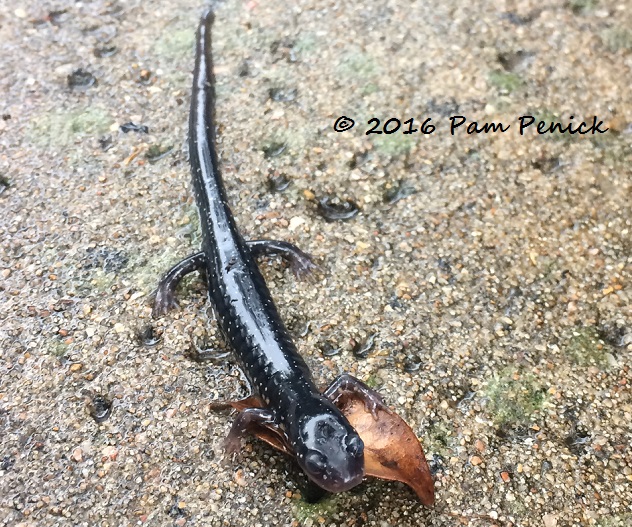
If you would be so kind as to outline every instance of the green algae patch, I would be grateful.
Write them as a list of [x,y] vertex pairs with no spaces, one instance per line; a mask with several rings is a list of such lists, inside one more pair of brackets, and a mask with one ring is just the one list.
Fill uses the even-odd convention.
[[365,96],[370,95],[379,91],[379,87],[376,83],[368,82],[363,86],[361,90],[361,94]]
[[198,247],[202,244],[200,218],[196,204],[192,203],[185,207],[185,213],[186,221],[184,222],[187,233],[190,235],[192,247]]
[[531,112],[526,112],[529,114],[535,116],[536,122],[544,121],[548,123],[553,122],[560,122],[560,117],[558,113],[554,111],[547,108],[542,108]]
[[318,518],[329,518],[337,512],[339,508],[339,495],[332,494],[315,503],[309,503],[301,499],[292,503],[292,508],[293,514],[297,521],[302,525],[310,524],[315,525],[319,525]]
[[116,274],[106,272],[102,269],[95,269],[90,279],[77,287],[81,291],[86,291],[101,293],[110,291],[116,280]]
[[156,42],[154,49],[155,53],[166,60],[173,61],[185,58],[190,61],[194,48],[195,34],[190,27],[182,29],[166,30],[160,38]]
[[182,258],[177,255],[173,249],[169,247],[149,258],[141,258],[143,257],[133,258],[130,262],[130,266],[133,270],[130,278],[136,286],[138,290],[142,291],[151,292],[155,290],[162,276]]
[[69,346],[65,342],[56,339],[48,340],[48,345],[46,348],[46,352],[51,355],[58,357],[63,357],[67,353]]
[[305,56],[310,54],[315,51],[318,47],[318,39],[315,34],[306,32],[306,33],[299,35],[293,46],[293,50],[300,54]]
[[625,136],[617,137],[614,135],[607,134],[594,136],[591,140],[596,151],[600,155],[604,162],[616,165],[612,170],[617,170],[622,172],[628,169],[628,161],[632,156],[632,145],[626,142]]
[[615,515],[607,517],[603,517],[598,520],[596,524],[597,527],[629,527],[632,523],[632,513],[626,513],[619,515]]
[[392,157],[399,157],[404,156],[409,153],[413,145],[414,140],[411,135],[404,135],[401,133],[396,133],[389,135],[370,135],[377,151],[382,154]]
[[365,53],[358,51],[353,51],[346,54],[337,66],[338,75],[342,78],[351,81],[358,81],[362,82],[376,77],[381,72],[373,57]]
[[65,146],[87,137],[97,137],[107,132],[114,121],[106,111],[98,107],[87,107],[82,109],[72,110],[58,110],[34,117],[27,132],[28,139],[37,145],[46,147],[53,146]]
[[423,442],[426,452],[431,452],[447,457],[451,455],[452,449],[450,445],[452,441],[452,431],[444,422],[438,421],[432,424],[425,432],[425,437]]
[[487,410],[496,425],[500,426],[527,425],[532,415],[542,408],[546,398],[545,389],[532,374],[524,373],[515,370],[509,369],[501,372],[489,381],[483,393],[487,400]]
[[567,2],[567,6],[573,13],[578,15],[590,13],[596,9],[598,5],[598,0],[570,0]]
[[365,384],[371,388],[375,389],[382,384],[381,383],[377,375],[376,374],[372,374],[366,379]]
[[509,513],[516,518],[525,519],[529,517],[529,508],[525,504],[524,500],[520,497],[514,494],[514,500],[509,500],[507,499],[503,500],[504,506]]
[[563,349],[572,362],[580,366],[596,366],[602,368],[606,368],[610,362],[611,350],[609,346],[600,337],[598,329],[592,325],[573,329],[567,337],[567,342]]
[[617,28],[611,28],[604,30],[601,34],[601,39],[603,44],[607,50],[613,53],[620,51],[628,51],[632,50],[632,31],[624,28],[619,27]]
[[524,82],[518,74],[510,72],[494,71],[488,75],[488,83],[493,87],[503,93],[510,94],[521,88],[524,84]]
[[[194,247],[199,247],[201,239],[199,217],[196,205],[188,204],[179,210],[178,214],[182,219],[177,223],[180,227],[175,235],[179,238],[186,238],[187,242],[178,243],[179,248],[167,243],[159,252],[150,249],[140,250],[130,254],[127,279],[133,282],[138,290],[150,293],[155,291],[160,280],[167,271],[185,257],[197,251]],[[180,291],[189,291],[191,280],[187,274],[179,288]],[[196,277],[198,273],[192,273],[190,277]],[[190,250],[186,250],[183,246],[190,246]]]

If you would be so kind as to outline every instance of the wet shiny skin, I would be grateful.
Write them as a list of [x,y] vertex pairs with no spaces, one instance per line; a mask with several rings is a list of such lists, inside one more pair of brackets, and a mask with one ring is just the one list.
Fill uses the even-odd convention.
[[338,410],[326,399],[319,398],[303,404],[299,415],[295,416],[294,425],[289,427],[290,434],[297,438],[293,447],[300,466],[309,477],[321,487],[331,492],[341,492],[354,487],[362,481],[364,474],[364,446],[362,440],[355,431],[346,421],[340,419]]
[[[213,17],[210,13],[201,22],[197,35],[196,56],[189,128],[189,148],[195,195],[201,222],[203,261],[209,285],[209,298],[215,308],[220,326],[236,354],[248,378],[266,404],[268,412],[251,413],[245,421],[250,425],[270,426],[273,422],[283,434],[288,446],[296,455],[299,464],[311,480],[326,490],[337,492],[347,490],[360,483],[364,475],[364,447],[362,441],[342,413],[326,398],[320,394],[305,363],[290,338],[252,254],[239,232],[227,202],[226,194],[220,174],[214,139],[214,99],[210,29]],[[246,432],[246,426],[230,431],[237,436]]]

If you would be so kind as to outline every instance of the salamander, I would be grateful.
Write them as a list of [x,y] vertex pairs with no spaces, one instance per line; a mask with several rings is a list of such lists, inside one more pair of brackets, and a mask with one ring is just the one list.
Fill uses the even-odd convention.
[[195,198],[199,214],[202,234],[201,251],[185,259],[169,270],[158,285],[153,315],[160,316],[176,305],[175,292],[177,285],[186,274],[199,270],[206,275],[209,300],[213,307],[221,330],[255,391],[265,404],[265,408],[248,408],[237,415],[226,441],[227,452],[231,453],[238,449],[244,436],[260,427],[272,428],[280,434],[289,451],[293,452],[299,465],[311,480],[323,489],[332,492],[345,491],[359,484],[365,475],[363,441],[334,403],[347,391],[359,393],[372,413],[381,402],[380,397],[360,381],[347,374],[342,374],[322,393],[318,390],[306,363],[297,350],[280,316],[255,259],[261,254],[276,254],[289,261],[296,275],[310,272],[314,266],[309,256],[290,243],[268,240],[245,241],[239,231],[229,206],[216,152],[214,108],[215,102],[213,67],[211,48],[211,30],[214,14],[211,10],[201,19],[196,38],[196,51],[188,133],[189,155]]

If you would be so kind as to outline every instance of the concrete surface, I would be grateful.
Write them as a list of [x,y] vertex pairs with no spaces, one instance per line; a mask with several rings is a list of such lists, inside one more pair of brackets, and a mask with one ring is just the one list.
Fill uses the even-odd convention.
[[[631,286],[632,6],[628,0],[507,1],[227,1],[216,5],[215,44],[221,162],[232,205],[244,235],[290,240],[315,256],[324,269],[314,282],[298,282],[279,261],[261,263],[281,312],[320,383],[345,370],[374,385],[420,436],[436,477],[437,505],[425,510],[404,485],[372,480],[349,492],[310,506],[301,497],[302,477],[287,459],[253,440],[238,461],[222,460],[222,440],[232,423],[229,414],[213,412],[208,403],[244,392],[233,362],[199,365],[187,357],[191,343],[222,348],[198,277],[188,280],[180,295],[182,308],[152,323],[148,298],[163,271],[200,245],[184,147],[196,23],[204,7],[199,1],[0,1],[0,181],[0,526],[268,526],[627,526],[632,524]],[[602,119],[606,134],[520,136],[517,118],[523,115],[563,122]],[[364,135],[372,118],[432,119],[434,134]],[[324,222],[314,201],[324,196],[355,200],[362,212],[349,222]],[[450,134],[448,118],[454,114],[472,121],[512,124],[506,133]],[[99,424],[89,414],[98,397],[113,403],[111,416]],[[272,194],[265,182],[270,175],[290,179],[289,189]],[[356,120],[353,130],[335,134],[332,123],[343,114]],[[369,357],[357,358],[351,349],[376,335]],[[129,121],[147,126],[150,133],[118,131]],[[151,326],[159,341],[153,347],[137,335]]]

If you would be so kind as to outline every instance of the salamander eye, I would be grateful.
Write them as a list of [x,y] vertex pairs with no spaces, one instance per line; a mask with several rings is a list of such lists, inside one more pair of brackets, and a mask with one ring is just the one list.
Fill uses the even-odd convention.
[[356,435],[347,436],[345,441],[347,453],[354,457],[358,457],[362,455],[364,450],[364,445],[362,439]]
[[320,453],[312,449],[305,457],[305,467],[307,471],[313,474],[322,474],[326,471],[327,461],[325,457]]

